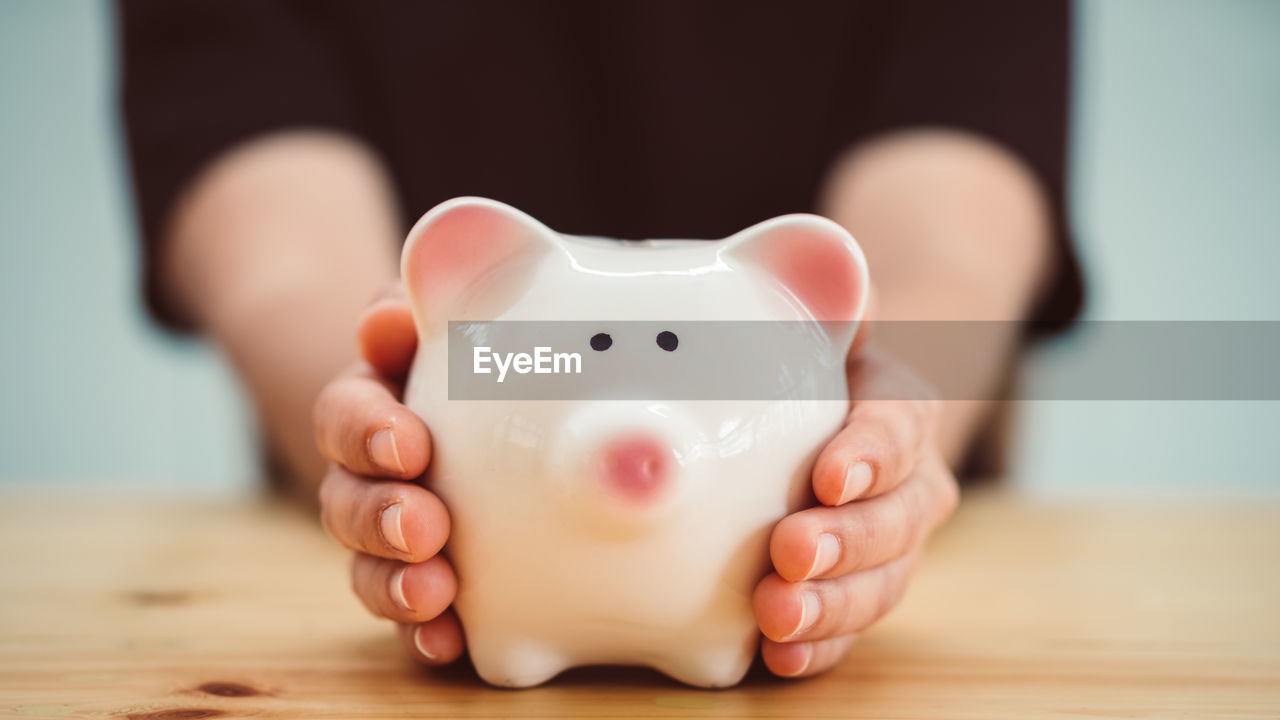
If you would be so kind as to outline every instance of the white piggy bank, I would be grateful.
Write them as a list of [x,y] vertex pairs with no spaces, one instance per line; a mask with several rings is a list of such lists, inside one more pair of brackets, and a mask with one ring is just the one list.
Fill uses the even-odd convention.
[[[848,413],[843,364],[869,291],[865,259],[853,239],[837,224],[813,215],[790,215],[762,223],[721,241],[667,240],[634,242],[560,235],[509,206],[486,199],[460,197],[433,208],[412,228],[403,252],[402,275],[415,315],[420,344],[406,391],[406,404],[426,421],[433,435],[433,455],[425,482],[448,505],[453,523],[447,551],[460,581],[455,605],[477,673],[491,684],[520,687],[541,683],[570,667],[591,664],[645,665],[694,686],[721,687],[738,683],[752,662],[759,638],[751,603],[753,588],[767,570],[768,534],[779,519],[808,500],[812,462]],[[459,398],[470,381],[497,385],[504,357],[449,351],[461,339],[498,335],[506,321],[516,328],[545,327],[553,355],[507,362],[502,387],[518,378],[528,394],[506,400]],[[572,396],[573,376],[539,375],[539,367],[568,372],[575,354],[584,379],[597,367],[669,377],[701,372],[710,390],[700,397],[686,397],[640,383],[624,393]],[[719,322],[764,320],[804,328],[787,347],[718,347],[698,335],[715,335]],[[716,377],[753,362],[772,371],[779,392],[759,396],[712,388]],[[554,380],[568,395],[540,393],[538,383]],[[462,334],[450,331],[451,321],[477,322]],[[661,328],[677,322],[685,336]]]

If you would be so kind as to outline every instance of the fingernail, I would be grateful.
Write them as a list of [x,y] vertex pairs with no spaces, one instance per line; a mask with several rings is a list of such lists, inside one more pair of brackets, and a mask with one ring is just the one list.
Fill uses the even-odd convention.
[[411,612],[414,611],[409,604],[405,593],[404,584],[405,577],[408,567],[406,566],[397,570],[392,576],[390,582],[390,595],[395,602],[401,609]]
[[812,643],[796,643],[795,646],[802,649],[803,659],[799,667],[793,671],[787,673],[787,677],[794,677],[802,674],[806,672],[813,659],[814,651]]
[[403,474],[405,470],[399,454],[392,428],[384,428],[377,431],[369,440],[369,453],[374,462],[384,469]]
[[866,461],[859,461],[849,467],[846,473],[840,500],[841,505],[858,497],[869,488],[872,482],[872,468]]
[[803,579],[808,579],[831,570],[835,565],[839,558],[841,548],[839,539],[833,535],[825,533],[819,535],[816,545],[816,550],[813,562]]
[[438,656],[427,649],[423,641],[422,632],[423,626],[419,625],[414,631],[414,644],[418,652],[428,660],[436,660]]
[[404,553],[409,553],[402,526],[402,503],[396,502],[383,510],[380,516],[380,531],[385,542],[394,549]]
[[788,637],[788,639],[795,637],[805,632],[811,628],[817,620],[821,610],[821,603],[816,593],[812,591],[806,591],[802,593],[802,611],[799,623],[796,628]]

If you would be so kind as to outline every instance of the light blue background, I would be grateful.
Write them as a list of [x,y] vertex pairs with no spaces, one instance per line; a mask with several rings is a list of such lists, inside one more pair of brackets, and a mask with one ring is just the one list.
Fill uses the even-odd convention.
[[[7,0],[0,5],[0,369],[0,481],[131,486],[161,491],[235,493],[256,486],[256,436],[244,396],[223,364],[201,344],[164,336],[149,324],[138,301],[136,244],[113,102],[113,32],[109,4],[84,0]],[[1111,319],[1280,319],[1280,3],[1260,0],[1088,0],[1077,7],[1072,213],[1089,281],[1088,317]],[[1225,493],[1280,492],[1280,403],[1210,403],[1020,402],[1015,480],[1036,491],[1049,494],[1110,492]],[[1029,383],[1086,349],[1069,336],[1039,349],[1031,359]]]

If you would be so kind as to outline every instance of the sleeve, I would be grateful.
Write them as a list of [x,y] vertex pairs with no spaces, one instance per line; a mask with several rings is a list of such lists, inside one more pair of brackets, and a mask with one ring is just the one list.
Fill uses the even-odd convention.
[[326,22],[326,4],[288,0],[118,0],[121,59],[120,100],[143,251],[144,299],[155,317],[170,328],[185,329],[188,323],[163,304],[157,274],[167,220],[183,189],[204,166],[228,148],[253,136],[289,127],[322,127],[355,132],[347,83],[342,73],[341,49]]
[[1065,191],[1070,52],[1070,7],[1067,0],[975,0],[964,2],[900,0],[867,8],[860,47],[854,50],[855,60],[866,72],[866,83],[846,112],[863,136],[906,126],[950,126],[991,138],[1021,157],[1040,179],[1051,201],[1057,273],[1043,290],[1031,319],[1033,333],[1059,329],[1073,321],[1083,301],[1083,284],[1067,221]]

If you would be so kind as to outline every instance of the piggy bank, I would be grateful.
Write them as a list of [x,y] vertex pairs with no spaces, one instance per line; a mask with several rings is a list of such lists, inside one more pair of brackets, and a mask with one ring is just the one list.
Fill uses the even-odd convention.
[[[813,215],[789,215],[761,223],[723,240],[617,240],[559,234],[512,207],[484,198],[457,198],[431,209],[410,231],[402,256],[402,279],[413,307],[419,343],[404,400],[431,428],[434,449],[425,482],[448,506],[453,524],[446,550],[460,580],[455,605],[477,673],[490,684],[514,687],[534,686],[575,665],[646,665],[692,686],[723,687],[738,683],[753,660],[759,637],[750,597],[768,568],[768,536],[778,519],[810,501],[810,471],[817,454],[841,425],[848,409],[844,362],[869,292],[866,262],[854,239],[836,223]],[[502,328],[507,328],[550,352],[502,363]],[[764,392],[735,386],[717,391],[739,366],[755,366],[766,374]],[[525,390],[510,396],[476,396],[475,381],[504,389],[520,378]],[[538,374],[563,359],[578,359],[581,375]],[[700,378],[672,393],[662,379]],[[751,335],[764,326],[786,330]],[[579,377],[589,391],[574,391]]]

